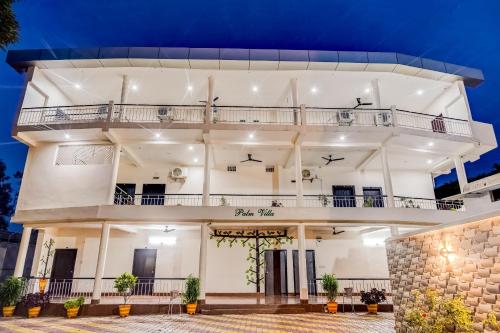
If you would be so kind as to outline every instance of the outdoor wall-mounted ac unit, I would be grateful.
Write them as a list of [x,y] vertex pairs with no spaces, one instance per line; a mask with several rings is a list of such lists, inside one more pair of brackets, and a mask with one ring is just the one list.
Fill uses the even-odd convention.
[[379,112],[376,116],[376,120],[375,118],[376,124],[378,126],[392,126],[393,123],[392,114],[391,112]]
[[185,180],[187,177],[187,170],[186,168],[178,167],[174,167],[170,172],[169,177],[175,180]]
[[338,112],[338,117],[339,125],[342,126],[350,126],[353,122],[355,120],[355,116],[353,110],[343,110]]

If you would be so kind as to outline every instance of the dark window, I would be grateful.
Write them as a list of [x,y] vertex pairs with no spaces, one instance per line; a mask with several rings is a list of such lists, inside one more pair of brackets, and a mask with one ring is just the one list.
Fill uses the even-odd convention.
[[492,202],[500,201],[500,188],[490,191],[490,194]]
[[363,206],[366,207],[384,207],[384,202],[383,198],[382,189],[379,187],[364,187],[363,190],[364,203]]
[[354,186],[332,186],[333,198],[333,207],[356,207],[355,188]]
[[126,183],[117,183],[115,189],[115,204],[122,205],[133,205],[135,196],[136,184]]
[[164,184],[144,184],[142,192],[141,205],[164,205],[166,185]]
[[227,166],[227,171],[230,172],[236,172],[237,170],[236,166],[230,165],[232,166]]

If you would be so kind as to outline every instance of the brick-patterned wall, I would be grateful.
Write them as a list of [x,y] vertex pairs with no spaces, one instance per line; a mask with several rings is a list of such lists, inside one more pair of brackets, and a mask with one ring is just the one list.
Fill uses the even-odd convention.
[[[500,321],[500,216],[495,218],[420,234],[413,236],[391,240],[387,242],[387,252],[389,268],[391,279],[397,332],[407,332],[403,326],[403,317],[410,294],[413,290],[425,291],[430,288],[449,295],[464,294],[466,304],[470,307],[474,314],[475,328],[482,332],[482,322],[490,311],[494,311]],[[452,253],[447,261],[441,254],[441,250],[444,245]]]

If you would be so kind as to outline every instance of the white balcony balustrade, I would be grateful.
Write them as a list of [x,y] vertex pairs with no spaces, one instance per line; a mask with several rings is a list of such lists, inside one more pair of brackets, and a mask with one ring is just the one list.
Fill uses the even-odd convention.
[[35,125],[45,125],[47,126],[59,124],[88,123],[106,121],[108,113],[108,105],[101,104],[99,105],[90,105],[68,106],[47,107],[31,108],[23,108],[19,116],[18,123],[19,126]]
[[129,123],[127,122],[136,123],[204,123],[205,105],[144,105],[118,104],[113,106],[113,114],[112,121],[114,122]]
[[249,124],[272,124],[293,125],[297,123],[299,108],[273,107],[256,107],[234,106],[218,106],[212,108],[213,116],[213,123]]
[[212,194],[210,197],[210,206],[220,206],[243,207],[296,207],[296,195],[262,195],[226,194]]
[[202,194],[146,194],[137,194],[131,195],[124,193],[116,193],[114,201],[115,205],[152,205],[159,206],[157,205],[170,206],[202,206]]
[[[374,288],[385,291],[386,300],[385,304],[392,304],[392,295],[391,282],[389,278],[337,278],[339,286],[338,288],[337,301],[340,305],[339,311],[344,311],[341,304],[361,304],[361,291],[369,291]],[[321,279],[317,278],[316,280],[308,280],[309,301],[310,303],[319,304],[323,304],[327,303],[327,294],[322,287]]]

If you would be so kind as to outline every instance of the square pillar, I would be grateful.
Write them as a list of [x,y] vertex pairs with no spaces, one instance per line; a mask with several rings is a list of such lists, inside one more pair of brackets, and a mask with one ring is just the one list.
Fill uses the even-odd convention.
[[200,227],[200,245],[199,264],[199,268],[200,290],[200,295],[199,300],[201,304],[205,304],[206,294],[206,277],[207,257],[207,253],[208,231],[208,223],[203,223]]
[[32,229],[32,227],[24,226],[23,227],[22,236],[18,252],[15,268],[13,276],[16,277],[22,277],[24,269],[26,258],[28,248]]
[[387,196],[387,203],[389,208],[395,207],[394,197],[393,190],[392,181],[390,171],[387,154],[386,147],[382,146],[380,149],[382,163],[382,167],[384,182],[385,192]]
[[298,207],[302,207],[303,205],[303,192],[302,171],[302,165],[300,143],[295,143],[294,150],[295,164],[295,168],[296,190],[296,199],[297,201],[296,206]]
[[203,192],[202,205],[205,206],[210,206],[210,163],[212,159],[212,148],[210,144],[209,143],[205,143],[205,148],[204,167],[204,171]]
[[298,239],[299,273],[300,297],[300,302],[304,304],[308,304],[308,282],[307,278],[306,255],[306,248],[305,231],[305,227],[303,224],[299,224],[297,228],[298,234]]
[[455,166],[458,180],[460,189],[460,193],[464,193],[466,187],[468,183],[466,173],[462,159],[460,156],[454,156],[453,159]]
[[102,287],[102,280],[104,272],[107,252],[109,238],[110,228],[110,224],[106,223],[102,223],[102,227],[99,247],[98,258],[94,280],[93,293],[91,303],[94,304],[99,304],[101,295]]

